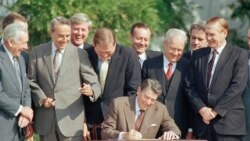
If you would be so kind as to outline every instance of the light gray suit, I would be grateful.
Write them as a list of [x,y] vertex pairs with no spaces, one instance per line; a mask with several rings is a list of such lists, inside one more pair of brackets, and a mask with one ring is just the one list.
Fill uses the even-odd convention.
[[[49,133],[52,125],[53,120],[56,115],[56,120],[59,128],[61,132],[65,137],[80,136],[82,135],[82,127],[85,120],[84,109],[83,97],[79,90],[81,86],[81,79],[84,83],[91,84],[94,94],[94,99],[91,100],[94,101],[100,96],[100,85],[97,77],[89,61],[88,56],[85,50],[79,49],[73,46],[69,45],[65,49],[60,68],[57,80],[54,80],[53,74],[52,59],[52,42],[47,42],[49,43],[42,44],[34,48],[33,48],[30,59],[31,59],[28,76],[30,78],[30,82],[32,97],[33,101],[36,106],[35,115],[35,131],[40,135],[45,135]],[[55,108],[48,109],[40,106],[40,100],[47,97],[54,98],[55,100]]]
[[18,110],[20,105],[27,106],[31,107],[31,102],[30,91],[27,78],[26,79],[25,72],[25,65],[23,57],[21,56],[18,57],[20,67],[21,75],[22,87],[22,91],[21,91],[19,86],[17,77],[15,72],[14,67],[6,51],[3,46],[2,44],[0,47],[0,129],[1,127],[0,134],[0,141],[19,141],[21,136],[18,136],[18,134],[21,135],[21,130],[18,126],[17,123],[18,119],[15,115]]

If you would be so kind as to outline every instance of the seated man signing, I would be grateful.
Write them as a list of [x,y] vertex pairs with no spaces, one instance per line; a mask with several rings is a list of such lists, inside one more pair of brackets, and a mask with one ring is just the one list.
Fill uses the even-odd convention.
[[129,97],[121,97],[114,99],[110,107],[109,112],[107,118],[104,122],[102,132],[102,139],[125,139],[129,140],[144,139],[154,139],[159,129],[163,130],[164,134],[159,138],[161,139],[168,140],[179,139],[181,133],[174,121],[170,116],[167,109],[164,105],[157,101],[157,97],[162,93],[162,88],[160,84],[157,80],[149,79],[145,79],[137,91],[137,96],[133,95]]

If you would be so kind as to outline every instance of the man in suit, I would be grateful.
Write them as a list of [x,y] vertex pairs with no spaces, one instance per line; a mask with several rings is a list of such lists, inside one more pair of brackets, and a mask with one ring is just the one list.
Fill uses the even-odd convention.
[[163,94],[158,97],[158,101],[159,101],[165,105],[169,111],[170,116],[173,117],[177,125],[180,129],[182,133],[181,139],[185,137],[188,129],[188,113],[189,109],[188,100],[186,95],[187,93],[185,90],[185,77],[186,73],[189,68],[189,61],[182,57],[183,51],[187,42],[187,38],[186,34],[183,30],[172,28],[167,31],[166,36],[163,43],[164,49],[164,55],[158,56],[154,58],[149,59],[144,62],[142,70],[142,80],[149,78],[157,79],[161,84],[163,88]]
[[[157,101],[157,97],[162,94],[162,89],[161,85],[157,80],[151,79],[147,79],[143,81],[136,94],[129,97],[121,97],[114,99],[110,107],[107,119],[104,121],[102,133],[102,139],[123,139],[127,140],[148,139],[155,139],[156,135],[159,128],[162,128],[165,134],[160,138],[168,140],[178,139],[181,134],[173,119],[169,115],[168,111],[164,105]],[[140,115],[142,110],[144,116]],[[142,120],[138,121],[141,117]],[[137,122],[141,122],[138,125]]]
[[32,98],[36,107],[35,124],[35,130],[40,136],[40,141],[50,141],[67,140],[78,141],[82,140],[83,130],[82,132],[82,127],[85,120],[83,97],[82,95],[86,95],[91,101],[95,101],[100,95],[101,91],[98,79],[88,58],[86,51],[69,45],[71,29],[69,20],[63,17],[56,17],[51,22],[50,34],[53,41],[38,46],[32,49],[30,66],[28,75],[30,82]]
[[[2,22],[2,30],[4,30],[6,26],[12,23],[17,23],[21,24],[27,28],[28,28],[28,26],[27,19],[23,16],[17,13],[13,12],[4,17],[3,21]],[[27,53],[28,49],[27,47],[26,49],[21,52],[21,54],[23,57],[25,61],[26,70],[26,74],[27,73],[29,62],[29,54]],[[3,40],[2,39],[0,44],[3,44]]]
[[248,64],[246,60],[248,56],[246,51],[238,47],[234,47],[227,43],[226,39],[229,29],[227,21],[223,18],[219,17],[213,17],[207,21],[205,27],[206,37],[209,47],[200,49],[194,52],[192,56],[191,67],[191,72],[188,78],[189,80],[188,84],[189,92],[188,96],[190,103],[196,114],[194,121],[194,133],[201,139],[206,139],[209,141],[239,141],[246,131],[245,126],[245,120],[244,107],[242,99],[242,94],[246,86],[248,75]]
[[132,48],[134,49],[138,56],[141,66],[142,68],[143,63],[146,59],[153,58],[153,57],[161,55],[161,53],[157,51],[153,51],[148,49],[149,44],[150,42],[151,34],[151,30],[149,26],[144,23],[136,23],[131,27],[130,36],[130,40]]
[[28,40],[28,32],[26,27],[18,23],[12,23],[5,28],[3,32],[3,43],[0,47],[0,125],[1,129],[0,134],[0,141],[17,141],[24,140],[24,135],[21,128],[27,127],[28,123],[32,121],[33,115],[33,111],[31,108],[31,100],[29,84],[25,74],[25,63],[23,57],[20,55],[22,51],[28,48],[27,44]]
[[188,59],[191,59],[191,56],[193,52],[194,51],[198,49],[203,47],[207,47],[207,44],[205,30],[205,23],[201,22],[197,23],[195,23],[191,25],[189,32],[190,36],[189,42],[190,48],[189,48],[190,50],[184,53],[183,56],[184,57]]
[[[250,102],[250,53],[248,49],[248,79],[247,85],[245,91],[243,95],[243,100],[245,108],[246,120],[246,134],[243,139],[243,141],[249,141],[250,139],[250,104],[249,106]],[[250,48],[250,28],[249,26],[247,34],[248,48],[249,50]]]
[[[141,70],[140,65],[135,52],[131,48],[125,47],[116,43],[115,37],[111,30],[107,28],[100,28],[95,32],[93,40],[93,47],[86,49],[88,53],[90,61],[93,66],[95,71],[98,75],[99,79],[102,89],[102,97],[92,104],[89,99],[85,99],[85,106],[86,112],[87,122],[95,131],[95,124],[99,124],[102,123],[107,114],[108,108],[112,100],[117,97],[131,95],[135,93],[140,85],[141,81]],[[97,134],[97,137],[91,139],[100,139],[100,134]]]
[[92,27],[92,22],[87,14],[83,13],[76,13],[78,14],[74,14],[70,19],[71,23],[71,42],[73,45],[82,49],[85,49],[91,47],[91,45],[87,43],[86,42],[88,35]]

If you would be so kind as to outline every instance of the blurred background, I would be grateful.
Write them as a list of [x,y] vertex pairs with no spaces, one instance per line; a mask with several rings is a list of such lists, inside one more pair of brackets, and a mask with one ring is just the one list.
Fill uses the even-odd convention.
[[97,28],[104,27],[112,28],[115,33],[119,43],[130,46],[128,36],[129,38],[130,28],[135,22],[144,22],[150,25],[153,30],[153,37],[151,41],[151,48],[154,50],[161,50],[162,46],[162,38],[167,30],[170,28],[180,28],[186,30],[188,33],[189,26],[194,22],[201,21],[205,21],[210,18],[216,16],[221,16],[227,19],[230,25],[230,36],[228,37],[228,41],[243,48],[247,47],[246,39],[247,29],[249,25],[250,15],[250,0],[143,0],[145,1],[137,0],[61,0],[0,0],[0,20],[11,11],[17,12],[27,17],[28,18],[30,38],[30,48],[39,44],[49,41],[50,39],[48,32],[49,24],[52,18],[59,16],[63,16],[68,18],[75,13],[82,12],[87,13],[93,22],[93,28],[88,39],[88,43],[92,43],[93,34]]

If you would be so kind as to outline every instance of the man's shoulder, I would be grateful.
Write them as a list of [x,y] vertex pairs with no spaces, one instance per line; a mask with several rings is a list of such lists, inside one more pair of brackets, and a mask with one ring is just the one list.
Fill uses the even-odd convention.
[[158,56],[162,54],[162,52],[150,50],[151,49],[147,49],[146,52],[146,56],[147,54],[148,59],[151,58]]
[[36,51],[40,52],[40,51],[45,49],[45,47],[51,47],[52,46],[52,42],[45,42],[47,43],[43,43],[38,45],[33,48],[32,47],[32,52],[36,52]]

